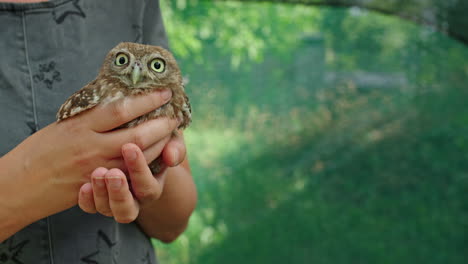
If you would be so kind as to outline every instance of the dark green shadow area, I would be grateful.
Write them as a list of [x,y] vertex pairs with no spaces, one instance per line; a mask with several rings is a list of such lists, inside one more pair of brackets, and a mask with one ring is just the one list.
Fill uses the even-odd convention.
[[175,1],[163,5],[171,46],[189,82],[187,89],[193,106],[194,124],[185,132],[191,164],[199,192],[199,204],[186,233],[171,245],[155,244],[162,263],[424,263],[467,263],[468,256],[468,48],[460,42],[427,27],[394,17],[354,8],[334,8],[262,3],[253,4],[230,2],[222,3]]

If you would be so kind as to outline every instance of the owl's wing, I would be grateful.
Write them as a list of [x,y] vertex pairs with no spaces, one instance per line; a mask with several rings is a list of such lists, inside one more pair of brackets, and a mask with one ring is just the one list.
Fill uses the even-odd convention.
[[57,113],[56,118],[57,116],[57,121],[60,121],[78,114],[95,106],[99,103],[101,98],[100,95],[100,87],[95,80],[75,93],[66,100],[62,105]]
[[183,107],[184,113],[185,111],[190,118],[191,118],[192,109],[191,106],[190,101],[187,95],[185,93],[185,98],[184,109]]
[[184,92],[184,102],[182,108],[182,116],[183,114],[182,122],[179,126],[178,128],[183,129],[187,127],[191,122],[191,113],[192,111],[190,102],[188,97]]

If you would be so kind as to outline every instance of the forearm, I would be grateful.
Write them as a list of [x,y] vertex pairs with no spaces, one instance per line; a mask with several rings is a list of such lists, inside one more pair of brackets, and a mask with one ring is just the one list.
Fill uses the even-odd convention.
[[11,165],[11,161],[5,156],[0,158],[0,226],[0,242],[2,242],[18,231],[24,227],[24,224],[20,223],[17,212],[15,215],[15,207],[17,207],[16,203],[20,202],[16,199],[11,199],[11,197],[14,193],[18,191],[17,183],[12,179],[17,174]]
[[[35,140],[39,132],[27,139],[0,159],[0,242],[8,238],[30,224],[45,217],[61,211],[73,206],[76,202],[77,191],[80,185],[69,181],[59,181],[54,175],[52,163],[38,149]],[[30,149],[37,150],[31,153]]]
[[29,200],[31,201],[30,197],[34,196],[34,190],[27,189],[26,182],[24,181],[25,173],[25,166],[19,166],[20,158],[14,153],[10,153],[0,158],[0,242],[2,242],[28,225],[41,218],[40,212],[39,208],[33,207],[28,207]]
[[185,229],[188,223],[190,216],[195,208],[197,197],[196,189],[186,160],[181,165],[168,169],[166,181],[162,195],[160,199],[142,209],[137,219],[137,223],[148,236],[156,238],[164,242],[171,242],[177,238]]

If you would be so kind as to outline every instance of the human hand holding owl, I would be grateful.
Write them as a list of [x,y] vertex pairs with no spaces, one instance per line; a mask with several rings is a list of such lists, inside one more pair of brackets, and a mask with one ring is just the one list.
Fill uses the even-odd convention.
[[[110,168],[124,168],[125,164],[121,152],[121,146],[129,142],[141,141],[144,156],[153,156],[155,151],[151,148],[170,134],[178,125],[178,121],[162,118],[149,121],[124,131],[114,129],[124,124],[159,107],[169,101],[172,93],[164,93],[156,91],[144,96],[130,98],[124,102],[118,101],[96,107],[85,113],[65,122],[53,123],[33,134],[8,153],[0,158],[0,196],[3,202],[0,217],[2,224],[0,228],[0,242],[9,237],[26,226],[38,220],[69,208],[77,204],[79,188],[85,183],[89,181],[91,173],[98,167],[102,166]],[[20,210],[23,214],[16,214]]]
[[[164,188],[165,180],[167,173],[165,169],[156,175],[153,175],[149,168],[142,152],[136,145],[131,143],[122,146],[122,155],[126,165],[128,177],[122,170],[116,168],[108,169],[102,167],[95,169],[91,175],[91,183],[87,183],[82,186],[80,190],[78,203],[81,209],[88,213],[94,213],[98,212],[103,215],[113,217],[118,223],[129,223],[135,221],[140,212],[140,209],[150,206],[161,197]],[[180,153],[170,158],[174,167],[184,160],[185,154],[180,151],[185,152],[185,147],[181,145],[178,147],[171,147]],[[168,142],[165,139],[163,143]],[[168,146],[164,149],[170,149]]]
[[[171,100],[159,108],[120,126],[119,128],[129,128],[134,127],[148,120],[166,118],[177,120],[179,129],[185,128],[191,122],[191,108],[183,87],[180,71],[174,58],[168,51],[160,47],[130,43],[121,43],[109,52],[97,78],[89,84],[70,97],[62,106],[57,114],[57,118],[59,122],[101,104],[107,104],[114,101],[137,95],[143,95],[155,90],[169,90],[172,94]],[[145,145],[139,140],[135,140],[136,145],[130,145],[122,147],[122,153],[131,182],[127,182],[124,172],[118,168],[97,168],[91,175],[91,183],[84,184],[81,188],[79,198],[79,205],[85,211],[91,213],[99,212],[104,215],[113,217],[119,222],[126,223],[135,220],[141,207],[160,198],[163,189],[165,176],[164,169],[168,166],[176,166],[185,158],[185,146],[178,133],[174,130],[163,139],[151,146],[148,155],[144,155],[139,147]],[[146,159],[150,161],[147,168]]]
[[[137,169],[143,166],[130,165],[122,156],[122,146],[130,142],[136,144],[129,146],[138,147],[139,155],[138,161],[146,160],[151,161],[160,155],[168,166],[175,166],[185,155],[185,147],[181,135],[175,136],[174,131],[187,125],[190,120],[190,107],[184,93],[175,87],[182,82],[177,81],[159,89],[127,91],[119,89],[108,89],[109,85],[103,85],[94,90],[92,83],[78,92],[65,103],[59,113],[60,122],[53,123],[33,134],[5,155],[0,158],[0,167],[3,172],[0,176],[0,197],[3,202],[0,214],[0,242],[37,220],[65,210],[77,204],[80,188],[88,183],[94,171],[102,167],[118,169],[124,171],[126,167]],[[187,159],[182,164],[167,171],[166,186],[160,202],[147,209],[141,208],[137,221],[146,235],[169,241],[182,232],[196,203],[196,190],[188,166]],[[143,66],[134,74],[130,69],[130,81],[143,82],[149,77],[142,76]],[[146,118],[150,119],[162,113],[167,115],[135,125]],[[126,96],[134,92],[144,94],[146,96]],[[170,80],[182,80],[176,75],[172,74]],[[161,66],[154,62],[154,67],[159,71]],[[96,91],[107,92],[102,94]],[[17,214],[18,210],[24,213]]]

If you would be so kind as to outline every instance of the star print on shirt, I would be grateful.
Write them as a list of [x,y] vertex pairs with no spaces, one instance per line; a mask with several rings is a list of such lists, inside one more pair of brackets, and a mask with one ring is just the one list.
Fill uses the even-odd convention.
[[45,84],[48,89],[52,89],[53,87],[54,82],[58,82],[62,81],[60,72],[55,69],[56,63],[53,61],[49,62],[51,63],[45,64],[40,64],[39,67],[39,73],[38,73],[33,76],[33,80],[36,82],[41,82]]
[[59,24],[63,23],[66,18],[71,15],[72,15],[78,16],[83,18],[87,17],[83,10],[80,6],[79,2],[81,1],[79,0],[74,0],[70,3],[60,5],[55,8],[52,13],[53,18],[57,24]]
[[115,258],[115,254],[112,254],[112,248],[118,243],[116,242],[112,242],[108,236],[101,230],[98,230],[97,236],[97,240],[96,244],[97,250],[94,252],[81,258],[81,261],[88,264],[98,264],[106,262],[107,263],[103,258],[104,257],[112,256],[112,262],[115,264],[118,262]]
[[14,237],[13,237],[2,243],[0,243],[0,263],[3,264],[23,264],[23,263],[20,258],[23,252],[22,251],[23,247],[29,242],[29,240],[25,240],[17,244],[14,244],[13,239],[14,241]]

